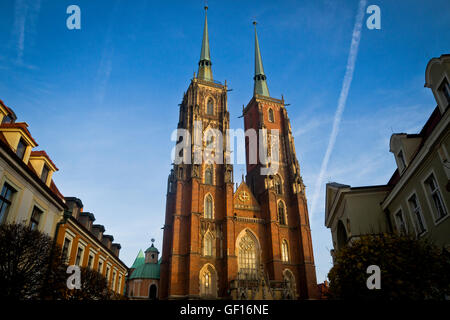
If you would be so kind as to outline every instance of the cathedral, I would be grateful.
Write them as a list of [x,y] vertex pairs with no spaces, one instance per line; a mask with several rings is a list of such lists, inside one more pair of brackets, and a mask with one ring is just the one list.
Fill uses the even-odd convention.
[[[318,293],[311,236],[305,191],[295,150],[291,127],[284,101],[270,96],[262,62],[255,22],[255,59],[254,92],[243,112],[245,130],[253,129],[260,134],[262,129],[279,131],[279,154],[277,160],[277,171],[266,175],[260,174],[267,164],[251,161],[250,149],[253,147],[247,136],[245,143],[246,159],[246,175],[235,189],[233,178],[233,165],[229,163],[216,163],[211,161],[174,163],[168,178],[166,207],[160,275],[159,298],[167,299],[317,299]],[[222,143],[226,144],[230,120],[227,104],[227,85],[213,79],[212,62],[210,55],[207,18],[207,7],[205,7],[205,20],[201,53],[198,69],[182,99],[179,109],[178,130],[183,129],[194,136],[194,123],[202,123],[202,130],[214,129],[224,136]],[[191,143],[192,154],[184,155],[193,158],[196,151],[208,148],[208,139],[202,139],[200,143]],[[263,147],[257,142],[256,149]],[[229,156],[225,150],[223,157]]]

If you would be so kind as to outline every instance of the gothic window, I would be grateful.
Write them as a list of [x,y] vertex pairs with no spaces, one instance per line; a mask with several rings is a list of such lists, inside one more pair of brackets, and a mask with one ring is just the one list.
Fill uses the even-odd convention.
[[294,275],[292,273],[289,269],[285,269],[283,273],[284,280],[286,287],[286,292],[285,299],[292,300],[290,299],[295,299],[296,292],[295,279]]
[[281,200],[278,204],[278,220],[281,226],[282,225],[286,225],[286,211],[284,203]]
[[272,122],[273,124],[274,120],[274,114],[273,109],[270,108],[268,111],[268,118],[269,122]]
[[246,279],[257,279],[257,257],[258,255],[256,242],[252,235],[247,232],[240,240],[239,245],[239,253],[238,257],[239,271],[239,277]]
[[208,166],[205,170],[205,184],[212,185],[213,183],[213,170],[212,166]]
[[282,261],[284,262],[288,262],[289,260],[289,255],[288,244],[286,240],[283,240],[282,245]]
[[281,179],[279,175],[276,175],[274,178],[274,184],[275,192],[278,194],[282,194],[282,188]]
[[204,211],[204,217],[208,219],[212,219],[213,217],[213,200],[211,195],[207,195],[205,198]]
[[207,103],[207,115],[213,115],[214,113],[214,108],[212,99],[209,99]]
[[213,240],[212,236],[209,232],[205,234],[203,242],[204,250],[204,256],[212,256],[213,254]]
[[217,293],[217,276],[216,272],[214,268],[211,264],[207,264],[201,269],[199,277],[200,287],[200,296],[207,298],[212,298],[216,297]]

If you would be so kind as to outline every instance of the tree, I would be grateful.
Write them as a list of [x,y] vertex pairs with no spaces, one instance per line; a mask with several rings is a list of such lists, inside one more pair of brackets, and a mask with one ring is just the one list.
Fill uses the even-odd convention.
[[[330,281],[329,295],[331,299],[387,300],[410,299],[414,300],[433,299],[443,299],[450,294],[450,253],[446,250],[440,248],[425,240],[419,240],[406,236],[399,236],[392,234],[385,234],[377,236],[364,236],[336,252],[335,264],[328,274]],[[380,269],[381,289],[368,289],[366,282],[371,275],[367,273],[367,268],[371,265],[377,265]]]
[[[49,268],[49,259],[53,244],[52,239],[46,235],[21,224],[1,224],[0,229],[0,297],[12,299],[35,299],[40,297],[42,293],[47,275],[54,281],[55,280],[60,283],[61,279],[57,280],[60,272],[59,268],[56,268],[48,274]],[[56,260],[50,265],[57,266]],[[61,284],[59,289],[63,289]],[[55,287],[56,291],[60,291]]]
[[68,289],[66,281],[70,275],[66,273],[68,267],[62,258],[61,250],[49,236],[22,224],[1,224],[0,229],[0,299],[36,299],[55,300],[118,299],[123,297],[115,294],[108,289],[106,278],[97,272],[87,268],[81,268],[81,289]]

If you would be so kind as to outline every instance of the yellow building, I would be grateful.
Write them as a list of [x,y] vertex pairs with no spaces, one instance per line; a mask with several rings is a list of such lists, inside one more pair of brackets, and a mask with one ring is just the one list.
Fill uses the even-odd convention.
[[57,232],[57,243],[62,249],[62,253],[68,265],[77,265],[81,267],[87,267],[97,271],[107,278],[109,288],[117,294],[123,295],[125,285],[125,281],[128,270],[127,266],[119,259],[119,254],[121,247],[119,243],[113,243],[114,239],[113,236],[104,234],[105,230],[103,225],[92,224],[96,220],[92,213],[83,211],[83,205],[80,199],[72,197],[65,197],[66,203],[71,214],[60,226]]
[[86,266],[96,270],[107,278],[109,287],[114,292],[123,294],[125,279],[128,270],[126,266],[119,258],[120,244],[113,243],[114,239],[111,235],[104,235],[105,228],[101,225],[93,225],[94,217],[92,213],[83,212],[83,206],[80,199],[74,198],[65,198],[59,191],[52,179],[53,175],[58,169],[45,151],[36,151],[32,149],[39,146],[29,131],[26,123],[17,121],[15,113],[0,100],[0,223],[19,223],[27,225],[52,237],[56,237],[57,242],[62,248],[68,264]]
[[0,223],[23,223],[51,236],[53,235],[56,225],[63,215],[65,207],[64,199],[52,179],[53,173],[58,170],[48,155],[43,151],[32,151],[38,145],[29,132],[27,123],[21,122],[15,122],[17,118],[13,111],[0,100],[0,185],[1,189],[0,198]]
[[360,235],[392,232],[410,234],[420,239],[430,239],[437,245],[450,249],[450,124],[450,54],[445,54],[438,58],[431,59],[426,67],[425,78],[425,87],[430,88],[438,104],[420,132],[415,134],[400,133],[392,134],[390,142],[390,151],[394,156],[397,168],[386,185],[353,188],[349,186],[336,183],[328,183],[326,188],[325,225],[331,229],[334,249],[338,250],[350,240]]

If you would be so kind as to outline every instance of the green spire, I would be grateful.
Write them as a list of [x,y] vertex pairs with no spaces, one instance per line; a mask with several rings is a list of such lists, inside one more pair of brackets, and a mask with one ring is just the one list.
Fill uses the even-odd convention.
[[131,268],[134,269],[145,263],[145,260],[144,253],[140,250]]
[[253,23],[255,27],[255,75],[253,79],[254,79],[254,95],[256,94],[265,96],[270,97],[269,92],[266,80],[266,76],[264,72],[261,55],[260,51],[258,38],[256,28],[256,22],[253,22]]
[[207,11],[208,7],[206,5],[205,8],[205,21],[203,37],[202,44],[200,62],[199,60],[198,78],[211,81],[213,80],[212,74],[210,54],[209,43],[208,29],[207,18]]

